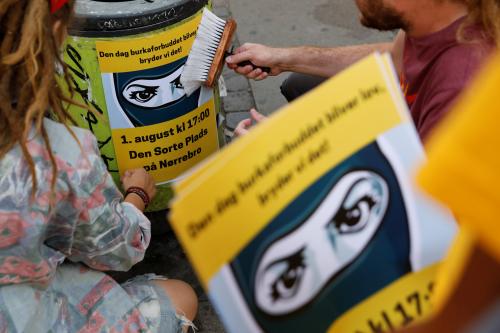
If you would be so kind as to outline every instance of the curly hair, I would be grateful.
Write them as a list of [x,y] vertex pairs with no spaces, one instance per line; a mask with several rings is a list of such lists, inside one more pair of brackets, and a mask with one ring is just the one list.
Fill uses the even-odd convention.
[[500,44],[500,0],[461,0],[467,7],[469,15],[466,24],[478,24],[482,26],[486,35],[485,37],[493,41],[498,47]]
[[72,135],[76,138],[67,124],[74,123],[67,109],[69,104],[75,104],[70,97],[66,96],[56,78],[56,68],[62,68],[62,84],[67,84],[72,96],[69,74],[60,54],[61,43],[66,33],[66,28],[71,16],[73,5],[72,0],[53,15],[51,13],[49,0],[0,0],[0,159],[18,143],[29,166],[33,186],[32,197],[37,189],[37,182],[34,163],[27,146],[30,131],[34,129],[42,138],[48,150],[52,167],[51,187],[54,192],[57,170],[56,161],[50,148],[50,144],[47,133],[43,125],[43,120],[49,110],[53,113],[55,117],[65,125]]

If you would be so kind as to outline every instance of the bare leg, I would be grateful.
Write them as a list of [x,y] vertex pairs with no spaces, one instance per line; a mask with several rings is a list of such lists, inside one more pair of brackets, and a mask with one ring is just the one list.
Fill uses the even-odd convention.
[[[154,283],[161,288],[162,288],[167,295],[170,299],[174,308],[176,309],[176,313],[184,316],[191,321],[195,318],[198,308],[198,300],[196,294],[193,289],[190,285],[180,280],[170,279],[168,280],[155,280]],[[184,332],[187,332],[188,327],[184,327]]]

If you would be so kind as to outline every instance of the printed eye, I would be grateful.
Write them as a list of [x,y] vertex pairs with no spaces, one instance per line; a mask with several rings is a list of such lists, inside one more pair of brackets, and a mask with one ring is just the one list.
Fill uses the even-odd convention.
[[376,181],[376,179],[362,178],[354,183],[349,189],[341,205],[332,219],[331,223],[333,223],[339,234],[347,234],[361,231],[367,224],[372,216],[377,213],[377,204],[381,202],[383,193],[383,190],[380,185]]
[[274,280],[271,284],[271,298],[273,303],[280,300],[292,298],[296,295],[301,285],[301,282],[306,268],[304,260],[304,247],[297,252],[288,257],[279,260],[271,264],[266,271],[275,276]]
[[175,89],[184,89],[184,88],[180,81],[180,74],[175,80],[171,82],[172,93],[174,90]]
[[254,282],[254,294],[256,306],[266,314],[274,316],[285,316],[305,306],[315,298],[331,280],[333,276],[352,263],[363,251],[381,225],[389,203],[389,188],[386,180],[376,173],[369,170],[354,170],[344,174],[321,199],[311,212],[292,230],[274,240],[264,251],[259,259]]
[[181,83],[180,82],[180,76],[184,67],[182,66],[162,77],[148,78],[137,78],[128,83],[121,92],[122,96],[130,103],[140,107],[141,108],[154,109],[167,106],[180,100],[185,96],[185,92]]
[[134,100],[140,103],[146,103],[156,96],[157,96],[159,86],[147,86],[134,84],[127,87],[125,91],[127,93],[130,100]]

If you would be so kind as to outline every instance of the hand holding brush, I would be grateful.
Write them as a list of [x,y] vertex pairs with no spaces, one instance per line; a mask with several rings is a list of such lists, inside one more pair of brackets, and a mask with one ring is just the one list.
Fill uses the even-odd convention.
[[[229,68],[242,75],[255,80],[261,80],[267,78],[269,75],[274,76],[278,75],[285,70],[279,64],[283,62],[279,59],[285,59],[287,49],[279,48],[275,48],[260,44],[246,43],[234,50],[233,54],[225,59]],[[268,69],[265,72],[262,68]],[[252,66],[247,66],[248,63]]]
[[[228,56],[232,56],[232,51],[227,52],[236,28],[236,22],[231,19],[226,21],[218,17],[206,8],[204,8],[201,21],[191,50],[180,79],[186,93],[189,96],[202,85],[210,87],[214,85],[217,81],[224,65],[224,59]],[[245,61],[237,64],[238,66],[257,68],[249,61]],[[269,72],[271,68],[259,67],[259,71]]]

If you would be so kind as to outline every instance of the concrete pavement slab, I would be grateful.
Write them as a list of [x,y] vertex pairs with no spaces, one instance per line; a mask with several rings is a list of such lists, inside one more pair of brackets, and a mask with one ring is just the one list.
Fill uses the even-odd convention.
[[[310,0],[306,1],[288,0],[230,0],[230,10],[238,24],[237,34],[241,43],[248,42],[260,43],[273,46],[296,46],[300,45],[329,46],[349,45],[390,41],[394,34],[390,32],[379,32],[362,27],[359,21],[359,15],[354,0]],[[251,85],[258,109],[265,114],[269,114],[284,105],[286,101],[281,95],[279,88],[286,74],[277,77],[269,78],[263,81],[251,81]]]

